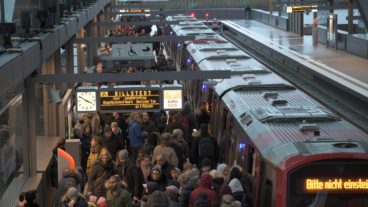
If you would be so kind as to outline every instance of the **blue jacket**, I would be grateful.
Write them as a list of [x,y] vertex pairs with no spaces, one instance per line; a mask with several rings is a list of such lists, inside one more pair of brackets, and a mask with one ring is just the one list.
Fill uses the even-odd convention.
[[137,121],[132,121],[129,126],[128,131],[128,135],[130,142],[130,147],[140,147],[144,145],[144,142],[145,134],[141,129],[140,123]]

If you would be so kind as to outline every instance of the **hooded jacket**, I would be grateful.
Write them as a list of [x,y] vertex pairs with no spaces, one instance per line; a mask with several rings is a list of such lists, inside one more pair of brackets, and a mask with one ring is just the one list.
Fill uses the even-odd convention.
[[106,164],[105,164],[100,160],[98,160],[92,167],[90,173],[88,177],[88,192],[95,196],[99,197],[103,196],[104,198],[106,195],[105,182],[113,175],[115,174],[114,169],[113,163],[110,161]]
[[211,191],[212,180],[213,182],[211,175],[210,175],[207,173],[201,175],[199,187],[196,188],[191,194],[190,198],[189,207],[194,207],[194,202],[199,198],[199,194],[203,192],[203,193],[207,194],[208,200],[209,203],[211,207],[215,206],[217,200],[217,196],[215,192],[212,189]]

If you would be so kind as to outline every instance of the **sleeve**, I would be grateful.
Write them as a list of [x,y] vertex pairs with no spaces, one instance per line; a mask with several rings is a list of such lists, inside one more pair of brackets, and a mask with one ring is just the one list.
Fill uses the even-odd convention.
[[155,147],[153,151],[152,158],[152,164],[154,164],[156,156],[157,156],[157,150],[158,152],[157,147]]
[[191,148],[191,155],[190,160],[191,158],[191,163],[196,164],[198,163],[198,139],[194,141]]
[[212,137],[213,142],[215,147],[215,160],[217,164],[219,162],[220,154],[220,148],[215,138]]
[[138,138],[136,139],[143,140],[144,138],[144,132],[141,130],[139,125],[136,125],[136,127],[135,125],[133,129],[134,133],[134,135]]
[[171,148],[170,152],[171,150],[170,157],[171,163],[176,167],[178,167],[178,163],[179,163],[177,156],[174,150]]
[[90,173],[88,177],[88,188],[87,192],[93,192],[93,180],[94,182],[97,178],[97,171],[95,167],[92,167],[90,171]]

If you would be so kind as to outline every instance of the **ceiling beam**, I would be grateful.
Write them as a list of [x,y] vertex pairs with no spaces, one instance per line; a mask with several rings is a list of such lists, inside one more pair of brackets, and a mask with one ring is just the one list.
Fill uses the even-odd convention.
[[105,73],[99,74],[95,73],[89,74],[47,74],[39,75],[35,77],[34,82],[43,84],[66,83],[91,82],[91,83],[106,82],[111,82],[134,81],[145,81],[154,80],[158,81],[171,80],[196,80],[219,79],[227,79],[231,77],[231,70],[222,70],[220,71],[176,71],[154,72],[146,72],[124,73]]

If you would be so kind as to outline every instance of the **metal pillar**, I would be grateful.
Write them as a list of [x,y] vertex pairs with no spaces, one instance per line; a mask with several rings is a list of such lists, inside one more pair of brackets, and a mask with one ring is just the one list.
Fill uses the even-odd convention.
[[4,0],[0,0],[0,6],[1,12],[0,10],[1,14],[1,21],[0,22],[5,22],[5,7]]
[[25,160],[24,165],[24,172],[26,177],[29,176],[29,177],[37,175],[37,156],[36,151],[37,153],[36,138],[36,115],[35,104],[36,100],[35,87],[35,82],[33,82],[33,78],[30,77],[25,80],[25,89],[23,95],[23,108],[26,120],[28,122],[25,127],[24,126],[26,134],[23,135],[28,138],[26,142],[25,153],[24,157],[28,157],[30,161]]
[[[87,42],[87,67],[92,67],[94,66],[93,61],[93,59],[96,55],[97,57],[97,46],[95,41],[94,40]],[[97,37],[96,34],[96,28],[91,25],[91,23],[90,22],[87,26],[87,37]]]
[[353,3],[352,1],[354,0],[349,0],[348,5],[348,34],[351,35],[354,33],[353,22]]
[[[86,66],[85,56],[82,45],[82,43],[78,43],[77,46],[77,61],[78,69],[78,73],[82,73],[85,72],[85,64]],[[76,37],[78,38],[82,38],[86,35],[83,34],[85,33],[83,28],[81,30],[77,32]],[[74,41],[69,40],[72,42]]]

